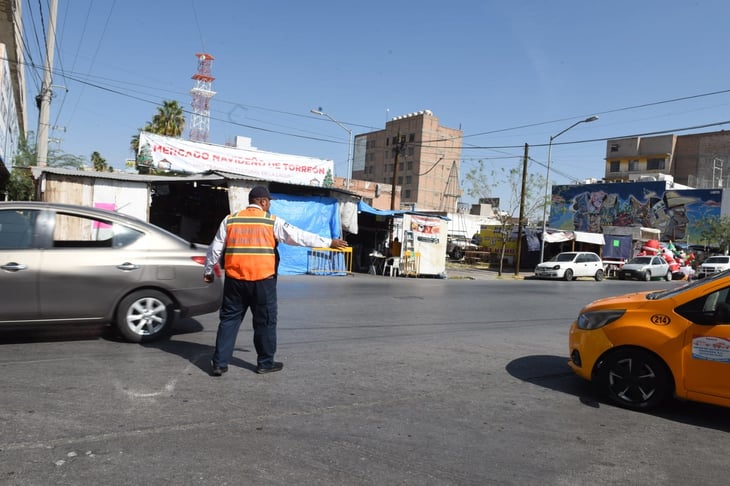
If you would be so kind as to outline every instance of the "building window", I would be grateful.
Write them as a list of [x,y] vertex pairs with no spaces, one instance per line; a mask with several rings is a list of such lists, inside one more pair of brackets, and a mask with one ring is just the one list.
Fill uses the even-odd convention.
[[409,145],[407,153],[410,157],[411,156],[414,154],[414,148],[410,146]]
[[412,170],[413,168],[413,162],[411,161],[407,161],[407,170]]
[[397,184],[402,185],[403,183],[403,178],[402,176],[398,176],[397,183]]
[[411,133],[410,135],[409,133],[409,142],[414,142],[415,140],[415,133]]
[[406,177],[406,184],[411,184],[412,182],[412,176],[408,175]]
[[614,172],[620,172],[620,161],[610,161],[609,166],[609,171],[613,173]]
[[631,160],[629,161],[628,170],[631,171],[639,171],[639,161],[637,160]]
[[613,143],[612,145],[611,143],[610,150],[612,152],[618,152],[620,147],[621,146],[617,143]]
[[410,189],[406,189],[404,192],[404,197],[407,201],[408,200],[411,198],[411,191]]
[[661,170],[665,169],[665,159],[663,158],[652,158],[647,160],[647,170]]

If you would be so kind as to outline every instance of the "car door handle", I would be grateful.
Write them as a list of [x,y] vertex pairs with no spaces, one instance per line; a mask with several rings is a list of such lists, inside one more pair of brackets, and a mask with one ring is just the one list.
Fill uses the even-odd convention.
[[125,263],[118,265],[117,264],[117,268],[121,270],[128,271],[135,270],[140,268],[140,266],[134,264],[129,262],[125,262]]
[[25,265],[14,262],[8,262],[0,267],[3,270],[14,272],[27,269],[27,266]]

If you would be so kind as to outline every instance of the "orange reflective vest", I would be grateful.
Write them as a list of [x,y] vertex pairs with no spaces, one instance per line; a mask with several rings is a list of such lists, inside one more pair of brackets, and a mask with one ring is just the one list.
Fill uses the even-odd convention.
[[274,217],[255,207],[249,207],[228,217],[227,224],[224,264],[226,275],[239,280],[255,281],[263,280],[276,274],[276,241],[274,233]]

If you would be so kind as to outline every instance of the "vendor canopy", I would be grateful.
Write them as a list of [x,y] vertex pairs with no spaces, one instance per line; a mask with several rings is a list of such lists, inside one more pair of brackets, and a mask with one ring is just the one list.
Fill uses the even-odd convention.
[[556,243],[568,241],[573,241],[594,244],[603,246],[605,242],[603,234],[592,233],[576,231],[559,231],[555,232],[547,232],[544,236],[544,241],[548,243]]

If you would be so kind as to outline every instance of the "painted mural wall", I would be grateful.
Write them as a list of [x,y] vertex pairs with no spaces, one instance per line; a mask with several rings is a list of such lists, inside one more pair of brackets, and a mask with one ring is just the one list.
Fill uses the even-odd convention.
[[548,224],[550,228],[601,233],[604,226],[640,226],[660,229],[662,241],[678,241],[692,243],[700,240],[701,224],[704,217],[721,217],[722,189],[666,189],[666,181],[648,182],[619,183],[600,183],[596,184],[553,186],[551,210]]

